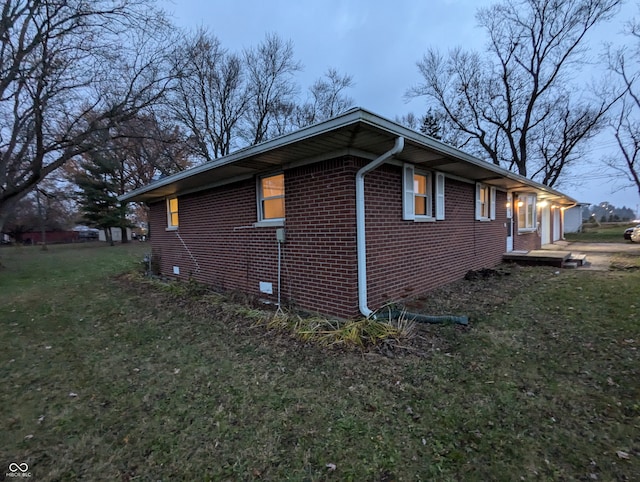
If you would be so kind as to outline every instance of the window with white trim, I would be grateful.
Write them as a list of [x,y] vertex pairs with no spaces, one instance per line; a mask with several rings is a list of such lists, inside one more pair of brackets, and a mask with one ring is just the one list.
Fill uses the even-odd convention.
[[179,225],[178,206],[178,197],[167,198],[167,229],[177,229]]
[[[429,172],[416,171],[414,166],[406,163],[403,167],[403,220],[422,221],[444,220],[444,191],[445,185],[444,174],[440,173],[435,173],[435,197],[433,194],[434,186],[433,175]],[[434,214],[434,200],[435,202],[435,217]]]
[[414,187],[414,212],[416,217],[432,217],[431,184],[431,178],[430,174],[414,173],[413,179]]
[[480,183],[476,183],[476,211],[475,216],[476,220],[482,221],[495,220],[496,214],[496,188]]
[[537,221],[536,204],[537,196],[534,194],[522,194],[518,196],[518,206],[517,210],[518,222],[518,231],[533,231],[537,229]]
[[258,199],[259,221],[283,220],[285,217],[285,196],[284,173],[273,175],[260,177],[258,181]]

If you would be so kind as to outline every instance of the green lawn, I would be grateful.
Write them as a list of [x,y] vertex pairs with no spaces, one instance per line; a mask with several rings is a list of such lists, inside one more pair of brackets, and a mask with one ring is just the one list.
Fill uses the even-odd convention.
[[589,242],[614,243],[629,242],[628,240],[624,240],[623,234],[626,228],[636,226],[638,223],[615,223],[613,224],[591,225],[583,225],[583,231],[580,233],[566,233],[565,236],[568,241]]
[[54,246],[44,253],[36,247],[0,248],[0,386],[0,474],[4,475],[10,463],[27,463],[34,480],[186,480],[405,481],[639,480],[640,468],[640,259],[629,259],[628,269],[600,272],[538,268],[510,268],[504,276],[452,285],[414,302],[435,314],[442,309],[470,315],[470,327],[422,325],[416,338],[384,350],[358,351],[317,347],[264,327],[269,311],[235,302],[239,297],[217,295],[192,284],[165,284],[119,273],[135,270],[148,245],[111,246],[93,245]]

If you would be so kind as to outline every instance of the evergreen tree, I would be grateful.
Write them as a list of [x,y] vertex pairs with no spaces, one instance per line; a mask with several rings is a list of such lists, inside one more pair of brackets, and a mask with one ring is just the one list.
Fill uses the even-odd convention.
[[78,187],[76,198],[85,221],[89,226],[104,230],[107,241],[113,246],[113,241],[111,231],[112,227],[126,228],[128,224],[126,217],[127,209],[126,204],[121,204],[118,200],[117,163],[110,157],[98,152],[91,152],[80,165],[80,170],[76,173],[75,182]]
[[433,110],[429,108],[426,114],[422,117],[421,121],[420,132],[424,134],[432,137],[439,140],[443,139],[442,124],[444,119],[444,115]]

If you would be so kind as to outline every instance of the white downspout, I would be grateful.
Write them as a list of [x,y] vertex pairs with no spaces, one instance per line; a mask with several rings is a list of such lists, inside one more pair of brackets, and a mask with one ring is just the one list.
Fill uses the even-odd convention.
[[360,312],[366,317],[370,317],[373,312],[368,307],[367,285],[366,250],[365,217],[364,175],[370,171],[376,168],[394,155],[402,151],[404,147],[404,138],[400,136],[396,139],[394,147],[366,165],[359,170],[356,175],[356,200],[357,256],[358,282],[358,295]]

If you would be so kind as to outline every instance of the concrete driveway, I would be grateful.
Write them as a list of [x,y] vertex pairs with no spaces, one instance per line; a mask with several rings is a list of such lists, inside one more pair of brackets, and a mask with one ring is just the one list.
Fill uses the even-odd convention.
[[640,244],[627,242],[617,243],[598,243],[576,242],[558,241],[552,245],[543,246],[543,249],[549,249],[565,251],[569,251],[574,255],[578,255],[582,254],[586,255],[587,264],[579,269],[604,270],[609,270],[613,255],[618,254],[627,254],[640,256]]

